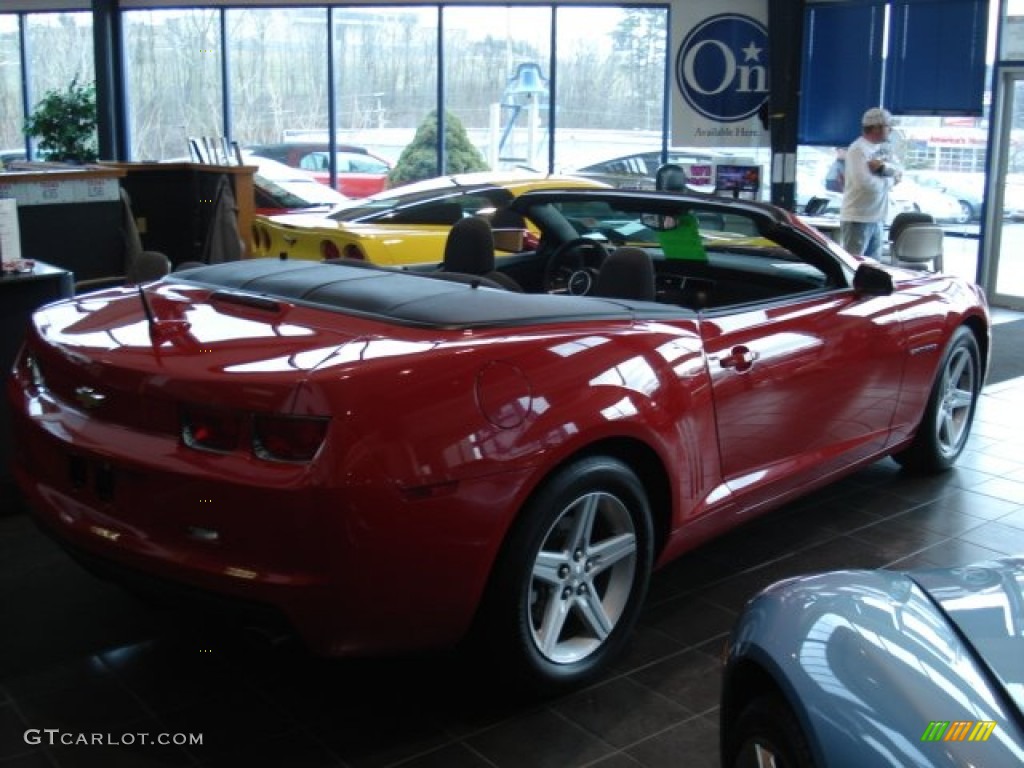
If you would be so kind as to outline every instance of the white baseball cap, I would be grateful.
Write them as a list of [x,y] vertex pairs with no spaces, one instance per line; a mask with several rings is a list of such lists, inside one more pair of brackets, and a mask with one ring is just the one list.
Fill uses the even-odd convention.
[[893,118],[890,112],[884,108],[876,107],[865,111],[862,118],[862,127],[879,126],[892,126]]

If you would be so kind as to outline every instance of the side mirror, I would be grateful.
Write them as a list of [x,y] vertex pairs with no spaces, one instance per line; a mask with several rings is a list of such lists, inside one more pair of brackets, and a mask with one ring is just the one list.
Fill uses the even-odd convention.
[[870,263],[862,263],[856,270],[853,280],[853,287],[856,293],[869,296],[890,296],[894,291],[894,284],[891,274],[877,265]]

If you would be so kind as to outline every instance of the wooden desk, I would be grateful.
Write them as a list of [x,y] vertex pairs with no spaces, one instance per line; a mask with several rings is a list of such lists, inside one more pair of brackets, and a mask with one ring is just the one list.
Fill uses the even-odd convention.
[[252,226],[255,201],[253,176],[256,166],[226,166],[181,162],[163,163],[101,163],[124,174],[122,184],[129,194],[144,248],[165,253],[175,265],[188,261],[201,261],[203,243],[212,217],[214,197],[218,180],[226,175],[231,182],[236,204],[238,231],[243,243],[243,257],[252,257]]
[[[5,373],[9,372],[22,343],[33,312],[44,304],[72,296],[74,291],[74,275],[66,269],[37,261],[32,272],[0,275],[0,327],[4,328],[0,336],[0,366]],[[9,408],[5,399],[0,406],[0,482],[7,483],[12,479],[9,464],[12,451]]]

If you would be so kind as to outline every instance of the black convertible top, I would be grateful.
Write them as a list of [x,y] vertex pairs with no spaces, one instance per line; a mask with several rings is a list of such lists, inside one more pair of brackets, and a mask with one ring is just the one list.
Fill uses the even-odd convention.
[[358,263],[324,263],[308,261],[269,259],[246,259],[226,263],[195,268],[173,273],[164,281],[180,281],[265,299],[277,299],[336,311],[370,316],[404,324],[444,328],[463,328],[517,325],[603,319],[628,319],[640,316],[664,319],[687,311],[675,306],[660,305],[650,302],[558,295],[520,293],[485,287],[483,283],[467,283],[435,278],[429,273],[407,272]]

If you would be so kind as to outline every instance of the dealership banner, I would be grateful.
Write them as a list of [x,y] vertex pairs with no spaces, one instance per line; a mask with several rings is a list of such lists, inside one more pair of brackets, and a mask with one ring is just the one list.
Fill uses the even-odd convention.
[[767,99],[769,90],[767,11],[768,0],[731,0],[728,12],[723,12],[719,0],[697,0],[693,2],[674,2],[672,9],[671,49],[673,58],[671,98],[672,146],[760,147],[770,145],[770,138],[758,116],[758,110]]

